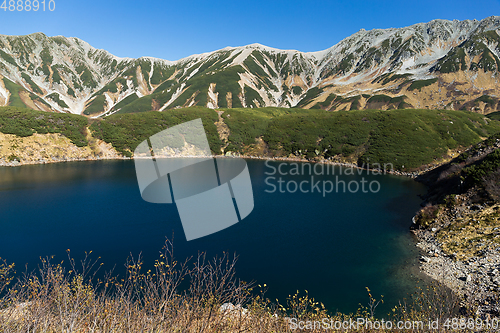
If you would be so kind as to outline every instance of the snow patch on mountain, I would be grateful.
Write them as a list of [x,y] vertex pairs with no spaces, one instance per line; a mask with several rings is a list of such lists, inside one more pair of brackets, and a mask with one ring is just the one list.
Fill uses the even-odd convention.
[[[164,60],[164,59],[146,56],[144,56],[137,59],[138,60],[146,60],[150,62],[153,68],[153,65],[158,64],[162,65],[171,66],[175,65],[177,63],[174,61]],[[130,60],[134,60],[136,59],[128,58],[119,58],[122,59]]]
[[79,99],[75,100],[64,96],[63,100],[69,107],[69,109],[72,113],[77,114],[82,114],[85,108],[86,102],[86,100],[84,99]]
[[230,66],[241,65],[242,65],[244,61],[253,51],[254,50],[250,48],[246,48],[242,50],[241,50],[237,57],[234,59],[230,65]]
[[218,97],[219,93],[218,92],[216,93],[215,91],[216,85],[215,83],[211,83],[209,86],[208,93],[208,98],[207,107],[213,109],[217,109],[218,107]]
[[[163,110],[170,105],[203,73],[210,75],[220,72],[231,66],[241,65],[245,68],[245,73],[239,73],[240,99],[246,86],[256,90],[267,106],[296,106],[310,88],[332,84],[337,86],[346,94],[351,85],[356,85],[356,91],[364,90],[364,85],[374,84],[372,92],[379,88],[372,82],[381,75],[389,73],[402,74],[412,74],[411,80],[435,77],[439,75],[430,69],[452,50],[479,33],[490,30],[500,31],[500,17],[491,17],[481,21],[456,21],[436,20],[403,28],[361,30],[326,50],[311,52],[302,52],[295,50],[282,50],[255,43],[239,47],[227,47],[217,51],[198,54],[174,61],[170,61],[152,57],[143,57],[136,59],[117,57],[104,50],[96,49],[86,42],[74,37],[48,37],[40,33],[22,37],[0,36],[3,51],[11,57],[0,58],[0,74],[42,98],[56,110],[63,111],[61,107],[46,97],[57,92],[73,113],[81,113],[89,100],[98,92],[106,96],[107,110],[135,92],[139,98],[154,93],[157,87],[168,79],[175,81],[161,90],[168,95],[175,84],[182,84],[161,108]],[[206,94],[208,106],[217,108],[216,86],[198,88]],[[485,36],[482,40],[493,55],[500,56],[498,41],[488,41]],[[251,59],[259,67],[254,74],[252,65],[243,65],[246,59]],[[181,101],[178,105],[197,103],[193,94],[191,99]],[[30,80],[41,88],[42,93],[31,88]],[[27,38],[31,40],[27,43],[16,41],[16,38]],[[291,89],[294,85],[302,87],[300,93]],[[7,91],[4,87],[0,94],[3,99]],[[284,82],[290,88],[285,95]],[[139,70],[141,66],[147,66],[147,71]],[[123,91],[124,79],[127,83],[127,88]],[[225,83],[218,81],[219,88]]]
[[168,106],[174,102],[177,97],[181,95],[184,91],[184,87],[186,86],[186,83],[182,83],[181,85],[172,96],[169,101],[168,101],[158,110],[161,111],[165,110]]
[[4,106],[8,103],[10,95],[9,91],[5,88],[4,83],[0,77],[0,95],[1,99],[0,101],[2,106]]

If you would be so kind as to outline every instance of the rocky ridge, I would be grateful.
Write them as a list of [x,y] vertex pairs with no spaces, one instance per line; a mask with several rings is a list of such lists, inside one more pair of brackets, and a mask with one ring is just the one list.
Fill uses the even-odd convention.
[[147,57],[136,59],[117,57],[104,50],[98,50],[78,38],[58,36],[48,37],[41,33],[24,36],[0,36],[0,105],[26,106],[33,109],[100,116],[118,112],[124,113],[187,107],[197,105],[212,108],[271,106],[313,108],[333,110],[411,108],[464,109],[484,113],[499,110],[500,86],[498,75],[500,64],[500,17],[493,16],[480,21],[473,20],[457,21],[436,20],[396,29],[362,30],[326,50],[308,53],[292,50],[281,50],[257,44],[240,47],[230,47],[173,61]]

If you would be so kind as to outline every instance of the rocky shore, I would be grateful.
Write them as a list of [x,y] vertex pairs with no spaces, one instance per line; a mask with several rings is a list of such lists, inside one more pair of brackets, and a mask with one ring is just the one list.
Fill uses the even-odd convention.
[[418,239],[417,247],[421,249],[420,266],[421,271],[430,277],[443,284],[459,295],[463,297],[465,302],[477,309],[476,314],[485,314],[500,315],[500,307],[497,294],[500,290],[500,252],[498,248],[488,248],[482,256],[472,257],[464,261],[456,260],[453,255],[449,255],[443,252],[440,242],[437,240],[432,231],[424,230],[417,230],[413,231]]
[[4,158],[0,159],[0,167],[16,167],[24,165],[38,165],[56,163],[67,162],[88,161],[111,160],[130,160],[131,158],[121,156],[115,157],[106,157],[94,156],[96,157],[80,158],[58,158],[54,157],[50,159],[42,159],[35,161],[27,161],[19,162],[18,160],[10,161],[6,161]]
[[417,247],[421,249],[420,268],[427,275],[448,287],[463,299],[462,305],[474,310],[479,315],[500,315],[500,303],[498,297],[500,290],[500,245],[497,241],[500,236],[500,223],[498,219],[500,205],[496,204],[489,205],[485,204],[479,205],[470,204],[470,193],[458,196],[459,203],[451,209],[445,209],[429,228],[412,230],[418,240]]
[[89,142],[88,146],[79,147],[74,144],[67,138],[60,134],[34,134],[28,137],[20,137],[13,135],[0,133],[0,166],[5,166],[14,167],[24,165],[55,163],[73,161],[82,161],[112,159],[122,159],[126,158],[120,154],[109,144],[103,141],[93,138],[89,134],[87,138]]
[[[76,161],[108,160],[123,159],[131,159],[120,154],[109,144],[99,140],[96,148],[96,144],[81,148],[70,143],[69,140],[58,134],[39,135],[35,134],[26,142],[21,138],[0,133],[0,142],[10,142],[14,139],[17,139],[15,149],[5,150],[2,155],[1,145],[0,148],[0,166],[16,167],[23,165],[29,165]],[[391,174],[401,176],[409,177],[414,179],[428,171],[434,169],[436,166],[424,170],[412,172],[407,172],[390,169],[383,170],[358,166],[357,164],[332,160],[310,160],[299,157],[278,157],[247,155],[243,155],[236,153],[227,153],[223,155],[215,155],[216,158],[238,158],[279,161],[288,162],[321,163],[349,168],[363,169],[382,174]],[[32,147],[36,145],[37,151]],[[19,148],[19,139],[21,143]]]
[[[322,163],[326,164],[331,165],[341,166],[349,168],[363,169],[367,170],[367,168],[358,165],[358,164],[326,159],[320,160],[309,160],[304,158],[298,157],[274,157],[264,156],[244,155],[231,153],[227,153],[224,155],[218,155],[215,157],[236,157],[248,159],[268,160],[290,162],[317,163]],[[441,163],[422,170],[410,172],[406,172],[392,169],[383,170],[371,168],[368,170],[375,172],[379,172],[382,174],[389,174],[408,177],[415,179],[429,171],[438,167],[443,164]]]
[[416,180],[428,186],[428,191],[423,197],[422,209],[413,217],[412,231],[418,240],[417,247],[421,249],[420,268],[424,273],[448,287],[461,297],[463,307],[479,315],[500,317],[500,161],[498,157],[500,146],[500,134],[496,134],[469,148],[454,160],[424,174]]

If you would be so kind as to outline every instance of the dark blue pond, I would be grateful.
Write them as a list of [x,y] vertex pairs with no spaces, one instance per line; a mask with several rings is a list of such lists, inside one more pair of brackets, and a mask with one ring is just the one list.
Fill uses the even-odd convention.
[[[269,175],[273,170],[262,161],[248,160],[254,194],[255,209],[246,219],[225,230],[190,242],[186,242],[176,205],[151,204],[142,200],[138,189],[133,161],[76,162],[0,169],[0,257],[15,263],[18,271],[23,271],[26,263],[29,271],[37,267],[40,257],[55,256],[56,261],[67,259],[66,250],[71,249],[72,255],[79,257],[86,251],[101,257],[105,270],[116,266],[116,272],[120,272],[129,254],[136,256],[142,252],[146,266],[151,266],[161,250],[166,238],[174,235],[175,256],[181,260],[202,251],[210,256],[219,255],[225,251],[238,254],[237,276],[242,279],[269,285],[268,298],[284,300],[297,291],[308,290],[310,295],[321,301],[332,311],[338,310],[348,312],[355,312],[360,302],[366,306],[368,299],[365,287],[370,287],[374,296],[384,295],[385,303],[378,309],[383,313],[414,290],[419,278],[415,268],[417,253],[409,229],[411,218],[419,206],[420,200],[417,195],[425,192],[424,186],[407,178],[388,175],[342,175],[337,179],[331,175],[314,175],[314,181],[356,181],[359,187],[364,180],[367,194],[361,188],[356,192],[342,191],[342,184],[337,191],[324,195],[316,190],[311,194],[311,174],[281,176],[283,193],[279,191],[278,174]],[[303,181],[306,193],[292,190]],[[337,175],[342,171],[338,166],[334,169]],[[276,168],[281,162],[271,162]],[[289,173],[291,167],[281,169]],[[274,184],[277,192],[271,193]]]

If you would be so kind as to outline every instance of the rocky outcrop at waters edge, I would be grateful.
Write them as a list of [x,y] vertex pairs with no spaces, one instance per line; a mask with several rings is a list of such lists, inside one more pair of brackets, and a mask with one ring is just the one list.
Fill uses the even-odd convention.
[[16,166],[28,164],[40,164],[70,161],[88,160],[111,159],[120,159],[124,157],[115,150],[111,145],[99,140],[93,138],[89,136],[89,144],[83,147],[79,147],[72,143],[70,139],[60,134],[34,134],[28,137],[21,137],[13,135],[0,133],[0,166]]
[[496,135],[469,149],[451,162],[423,175],[418,179],[429,186],[423,207],[414,218],[412,229],[418,240],[417,246],[422,250],[420,259],[421,269],[424,273],[447,286],[461,297],[463,306],[477,314],[500,316],[500,171],[499,158],[500,138]]
[[476,314],[487,314],[500,315],[500,306],[497,295],[500,290],[500,250],[491,248],[487,249],[482,256],[472,257],[465,261],[456,260],[453,254],[450,255],[442,251],[441,244],[436,238],[434,232],[427,230],[416,230],[414,232],[418,239],[417,247],[421,249],[420,266],[421,270],[427,275],[446,286],[463,298],[462,305],[468,304],[472,305],[475,310]]

